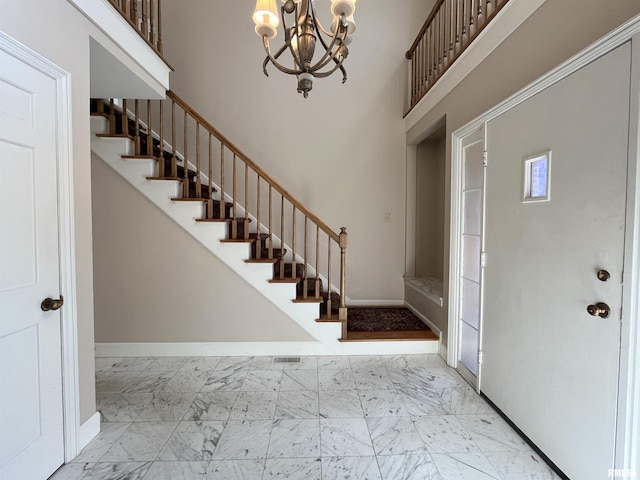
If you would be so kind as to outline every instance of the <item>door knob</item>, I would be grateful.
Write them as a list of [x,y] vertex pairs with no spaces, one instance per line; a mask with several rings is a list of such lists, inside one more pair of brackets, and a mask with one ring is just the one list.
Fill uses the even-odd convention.
[[605,270],[602,269],[597,272],[597,277],[599,281],[606,282],[610,277],[610,273],[606,270]]
[[57,310],[61,308],[64,302],[64,299],[62,295],[61,295],[59,299],[56,300],[51,298],[47,298],[42,301],[41,306],[42,311]]
[[599,302],[594,305],[590,305],[587,307],[587,311],[590,315],[594,316],[598,316],[602,318],[608,318],[610,314],[610,307],[605,303]]

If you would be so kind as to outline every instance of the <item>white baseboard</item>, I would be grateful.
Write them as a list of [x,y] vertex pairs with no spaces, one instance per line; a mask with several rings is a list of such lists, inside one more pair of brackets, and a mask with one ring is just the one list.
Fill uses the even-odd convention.
[[100,422],[101,418],[99,412],[96,412],[86,421],[81,425],[79,430],[78,447],[78,454],[85,447],[99,434],[100,430]]
[[320,342],[218,342],[212,343],[200,342],[150,343],[95,343],[95,352],[97,357],[135,357],[158,356],[262,356],[285,355],[331,355],[335,354]]
[[409,354],[438,354],[440,341],[432,340],[423,341],[393,341],[371,342],[339,342],[339,349],[331,350],[319,342],[237,342],[195,343],[184,342],[180,343],[95,343],[95,357],[138,357],[203,356],[303,356],[332,355],[386,355]]
[[440,340],[442,337],[442,330],[440,329],[431,321],[416,308],[408,302],[405,302],[404,305],[410,310],[419,318],[425,323],[429,326],[429,327],[438,337]]
[[439,356],[443,359],[445,363],[448,363],[448,350],[447,346],[442,343],[440,340],[439,345]]

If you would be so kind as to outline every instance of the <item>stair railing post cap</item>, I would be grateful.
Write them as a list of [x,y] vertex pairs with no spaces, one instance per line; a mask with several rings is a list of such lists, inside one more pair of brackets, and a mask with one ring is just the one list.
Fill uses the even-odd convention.
[[339,245],[341,249],[346,249],[347,245],[347,240],[348,236],[346,227],[341,227],[341,231],[339,235]]

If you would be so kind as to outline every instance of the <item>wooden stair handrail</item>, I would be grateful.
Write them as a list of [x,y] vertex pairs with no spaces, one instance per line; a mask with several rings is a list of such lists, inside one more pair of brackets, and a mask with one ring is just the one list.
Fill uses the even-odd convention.
[[300,202],[280,184],[267,173],[218,130],[173,91],[169,90],[167,93],[167,97],[175,101],[181,108],[187,112],[220,141],[232,151],[248,165],[263,179],[282,195],[301,212],[317,225],[336,242],[340,243],[340,235],[334,231]]
[[404,56],[408,59],[411,59],[414,53],[417,46],[424,35],[427,29],[432,22],[435,16],[439,10],[442,4],[446,0],[438,0],[434,5],[430,13],[414,41]]

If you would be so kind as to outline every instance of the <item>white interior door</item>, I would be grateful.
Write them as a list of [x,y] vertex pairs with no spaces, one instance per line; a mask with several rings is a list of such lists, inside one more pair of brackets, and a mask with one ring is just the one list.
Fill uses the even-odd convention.
[[[614,460],[619,356],[629,127],[630,45],[625,44],[488,123],[487,140],[486,252],[482,391],[571,479],[593,480],[606,478]],[[523,202],[524,159],[551,150],[548,189],[539,189],[540,200],[549,193],[548,201]],[[607,318],[589,315],[586,306],[604,302],[612,310]],[[611,274],[607,281],[598,280],[597,272],[604,269]],[[529,168],[530,176],[535,180],[535,172]]]
[[0,348],[0,477],[4,480],[45,479],[64,462],[61,360],[61,315],[57,310],[42,311],[41,302],[48,297],[56,299],[60,296],[58,234],[56,135],[56,81],[0,50],[0,206]]
[[481,262],[481,255],[483,251],[483,224],[485,167],[484,162],[484,131],[481,129],[462,140],[462,226],[460,234],[461,260],[460,282],[461,290],[459,311],[459,341],[457,369],[468,381],[477,387],[479,386],[479,372],[480,330],[483,273]]

